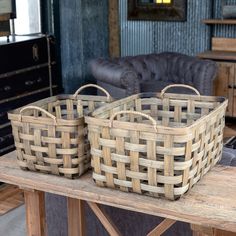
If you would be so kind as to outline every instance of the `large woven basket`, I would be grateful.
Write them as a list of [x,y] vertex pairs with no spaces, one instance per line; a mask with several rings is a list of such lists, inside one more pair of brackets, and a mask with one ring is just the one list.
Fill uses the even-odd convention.
[[[39,171],[51,174],[62,175],[71,178],[79,176],[85,172],[90,167],[90,150],[87,138],[87,128],[84,122],[84,115],[88,114],[100,106],[112,100],[107,91],[96,85],[90,84],[81,87],[74,95],[60,95],[44,99],[31,104],[8,113],[8,116],[11,121],[13,134],[15,142],[17,157],[19,165],[22,169],[34,171]],[[78,95],[82,90],[89,87],[96,87],[104,92],[107,96]]]
[[150,195],[156,197],[164,197],[171,200],[175,200],[186,192],[205,174],[218,162],[221,157],[222,149],[222,143],[225,113],[227,105],[227,99],[220,97],[206,96],[202,96],[192,87],[181,85],[185,87],[193,89],[198,95],[177,94],[165,93],[171,87],[180,85],[172,85],[165,88],[161,93],[137,94],[109,104],[93,112],[92,116],[86,116],[84,121],[88,124],[89,136],[91,147],[93,174],[94,179],[99,186],[105,186],[122,190]]

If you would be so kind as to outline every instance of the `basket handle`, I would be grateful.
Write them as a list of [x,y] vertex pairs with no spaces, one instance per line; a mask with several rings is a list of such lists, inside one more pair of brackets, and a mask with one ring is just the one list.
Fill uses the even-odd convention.
[[193,87],[188,85],[182,84],[172,84],[167,86],[163,89],[162,90],[160,96],[162,99],[164,96],[164,95],[168,89],[172,88],[173,87],[182,87],[187,88],[192,90],[199,96],[201,96],[199,91]]
[[110,122],[109,127],[112,127],[113,121],[116,116],[120,114],[132,114],[142,116],[150,120],[152,123],[155,131],[157,131],[157,127],[156,129],[157,123],[155,119],[154,119],[150,116],[141,112],[133,111],[126,111],[122,110],[124,111],[120,111],[113,114],[110,118]]
[[90,87],[94,87],[98,89],[99,90],[101,90],[105,95],[106,93],[107,99],[107,101],[110,101],[111,99],[111,95],[107,92],[109,91],[107,91],[103,88],[95,84],[88,84],[83,86],[82,86],[75,92],[73,96],[76,98],[76,97],[80,92],[86,88]]
[[58,123],[56,121],[56,117],[44,109],[36,106],[25,106],[27,107],[23,107],[20,111],[19,114],[20,112],[20,118],[19,118],[21,122],[22,117],[22,113],[27,110],[32,109],[40,111],[45,114],[49,117],[53,119],[54,120],[54,124]]

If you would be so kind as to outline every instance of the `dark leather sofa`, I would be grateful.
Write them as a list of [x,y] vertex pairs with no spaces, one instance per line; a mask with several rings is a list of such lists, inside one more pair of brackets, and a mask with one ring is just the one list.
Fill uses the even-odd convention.
[[[213,81],[217,72],[217,66],[215,62],[209,60],[205,60],[183,54],[171,52],[163,52],[165,53],[130,56],[118,58],[111,58],[107,59],[103,58],[98,58],[90,61],[90,69],[92,74],[97,81],[97,83],[109,91],[113,97],[125,97],[135,93],[151,91],[152,92],[159,92],[166,86],[170,84],[187,84],[194,87],[203,95],[211,95],[213,91]],[[178,89],[176,92],[185,93],[190,93],[185,89]],[[175,93],[175,89],[170,91]]]

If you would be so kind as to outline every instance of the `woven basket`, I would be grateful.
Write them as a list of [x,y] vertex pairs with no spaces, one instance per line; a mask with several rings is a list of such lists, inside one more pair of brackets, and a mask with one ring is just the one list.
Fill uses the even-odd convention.
[[[87,138],[87,128],[84,122],[84,115],[88,114],[100,106],[112,100],[108,92],[97,85],[90,84],[81,87],[74,95],[60,95],[44,99],[31,104],[25,107],[17,109],[7,114],[11,122],[13,135],[14,137],[18,161],[19,165],[22,169],[34,171],[39,171],[51,174],[62,175],[71,178],[79,176],[85,172],[90,167],[90,150]],[[104,92],[107,96],[78,95],[82,90],[89,87],[96,87]]]
[[92,116],[86,116],[84,121],[88,124],[89,136],[91,146],[93,177],[98,186],[105,186],[122,190],[150,195],[156,197],[164,197],[171,200],[175,200],[186,192],[205,174],[218,162],[221,157],[222,149],[222,143],[225,113],[227,105],[227,100],[221,97],[204,96],[200,96],[199,92],[190,86],[181,85],[195,91],[197,95],[176,94],[166,93],[166,90],[172,87],[180,85],[172,85],[167,87],[160,93],[138,94],[109,104],[93,112]]

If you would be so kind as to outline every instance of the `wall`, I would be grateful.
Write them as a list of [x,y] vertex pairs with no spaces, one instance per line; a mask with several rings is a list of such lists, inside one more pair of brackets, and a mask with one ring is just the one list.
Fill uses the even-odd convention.
[[212,18],[212,10],[213,4],[212,0],[187,0],[187,21],[183,22],[165,22],[157,21],[153,22],[147,21],[127,21],[127,0],[120,0],[120,18],[121,40],[121,56],[154,52],[171,51],[181,52],[190,55],[194,55],[210,48],[210,38],[211,28],[201,23],[201,19]]
[[[234,25],[213,25],[212,28],[212,35],[215,37],[222,37],[235,38],[236,36],[236,26]],[[214,0],[213,9],[213,17],[216,18],[222,18],[221,4],[222,0]],[[229,0],[225,1],[225,4],[230,5],[228,4],[232,4],[236,5],[236,0]]]
[[[171,51],[181,52],[190,55],[196,55],[201,52],[210,49],[211,43],[211,35],[217,37],[236,37],[236,27],[233,25],[221,25],[209,26],[201,23],[202,19],[213,18],[221,18],[221,0],[187,0],[187,21],[183,22],[140,21],[127,21],[127,0],[119,0],[120,33],[121,47],[121,56],[142,54],[146,54],[154,52]],[[90,59],[101,56],[105,57],[108,56],[108,0],[96,0],[86,1],[79,0],[75,1],[60,1],[60,20],[61,42],[62,71],[63,85],[66,93],[71,93],[84,83],[93,80],[88,69],[88,63]],[[236,0],[227,0],[226,4],[236,4]]]
[[108,0],[93,0],[87,1],[77,0],[75,1],[60,1],[60,20],[61,42],[62,78],[63,86],[66,93],[72,93],[84,83],[89,81],[91,77],[88,72],[88,63],[90,59],[101,56],[108,56]]

